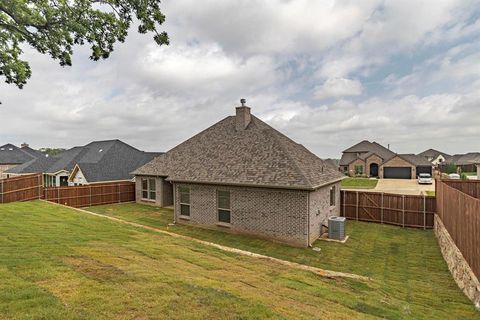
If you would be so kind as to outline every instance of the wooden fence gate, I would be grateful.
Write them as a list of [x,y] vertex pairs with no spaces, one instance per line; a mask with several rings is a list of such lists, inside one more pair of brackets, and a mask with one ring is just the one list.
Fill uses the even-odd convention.
[[435,197],[431,196],[409,195],[403,195],[387,193],[362,191],[355,191],[341,190],[341,215],[347,218],[354,220],[398,225],[403,227],[428,228],[433,228],[434,218],[436,211],[436,206]]

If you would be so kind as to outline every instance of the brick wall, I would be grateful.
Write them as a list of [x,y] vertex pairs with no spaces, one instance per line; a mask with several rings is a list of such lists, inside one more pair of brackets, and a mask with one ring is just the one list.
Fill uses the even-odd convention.
[[[162,207],[169,206],[173,205],[173,185],[169,182],[165,181],[165,178],[157,177],[148,177],[136,176],[135,182],[136,184],[135,191],[136,189],[136,202],[138,203],[149,204],[158,206]],[[142,179],[148,179],[150,178],[154,178],[156,183],[156,197],[155,201],[146,199],[143,199],[142,192]]]
[[370,167],[370,165],[374,163],[378,164],[379,172],[380,170],[380,166],[383,162],[382,158],[376,155],[372,155],[366,159],[366,170],[367,176],[371,176]]
[[[322,227],[322,224],[328,225],[328,218],[332,216],[340,216],[340,183],[336,183],[319,189],[310,193],[309,197],[310,217],[310,243],[313,243],[322,233],[328,231]],[[330,190],[334,185],[336,188],[336,195],[335,206],[331,207],[330,204]]]
[[[198,224],[215,229],[220,229],[231,232],[250,234],[265,238],[274,239],[296,245],[307,246],[307,225],[308,191],[259,188],[254,188],[190,184],[174,184],[175,194],[175,208],[176,222],[181,223]],[[231,225],[227,227],[218,224],[217,213],[217,190],[230,191],[231,203]],[[179,216],[179,187],[190,187],[190,198],[191,204],[190,215],[188,219]]]

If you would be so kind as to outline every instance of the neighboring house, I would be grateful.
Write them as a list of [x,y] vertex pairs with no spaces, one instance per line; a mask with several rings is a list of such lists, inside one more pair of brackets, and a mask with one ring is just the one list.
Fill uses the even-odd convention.
[[345,150],[344,150],[341,158],[339,164],[340,171],[350,176],[358,176],[379,177],[380,171],[380,167],[386,159],[390,159],[396,154],[376,142],[372,142],[364,140]]
[[427,161],[431,162],[434,166],[437,166],[443,163],[448,158],[452,156],[434,149],[429,149],[417,155],[423,157],[428,160]]
[[141,151],[119,140],[108,140],[106,141],[95,141],[81,147],[75,147],[65,151],[57,155],[33,160],[9,170],[8,173],[17,175],[40,172],[44,174],[44,185],[48,187],[54,186],[85,185],[96,183],[118,181],[130,181],[133,177],[130,173],[137,168],[152,160],[156,156],[162,154]]
[[35,159],[45,157],[41,152],[30,148],[27,143],[23,143],[20,148],[12,144],[6,144],[0,147],[0,178],[5,178],[10,176],[5,172],[17,166]]
[[250,108],[242,105],[236,108],[236,115],[224,119],[184,142],[135,171],[137,188],[137,201],[162,206],[174,205],[174,218],[176,222],[200,225],[209,228],[226,230],[268,238],[302,246],[308,246],[321,235],[328,222],[328,217],[340,214],[340,181],[344,176],[304,147],[274,129],[250,113]]
[[339,166],[340,171],[350,176],[360,176],[399,179],[415,179],[421,173],[427,173],[432,174],[432,164],[424,157],[412,154],[397,154],[390,150],[375,142],[370,142],[365,140],[343,151]]
[[456,154],[452,156],[446,158],[443,164],[440,168],[441,172],[445,171],[446,165],[451,164],[456,165],[458,172],[475,172],[477,168],[476,169],[476,165],[480,160],[480,152],[471,152],[464,154]]

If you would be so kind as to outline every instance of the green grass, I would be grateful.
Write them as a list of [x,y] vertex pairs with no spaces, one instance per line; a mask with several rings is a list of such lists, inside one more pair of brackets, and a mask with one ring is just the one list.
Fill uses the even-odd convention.
[[346,178],[341,181],[341,187],[344,188],[366,189],[371,189],[375,188],[378,182],[378,180],[376,179],[362,178]]
[[[285,319],[310,319],[314,318],[337,319],[475,319],[479,315],[453,282],[440,256],[432,232],[414,231],[361,223],[349,223],[350,241],[345,245],[323,242],[315,244],[322,248],[321,254],[309,249],[298,249],[275,243],[183,226],[170,226],[169,230],[215,241],[260,250],[294,260],[339,270],[347,270],[372,276],[374,280],[366,282],[346,279],[328,279],[266,261],[224,252],[217,249],[81,213],[67,208],[41,202],[0,205],[0,319],[145,319],[154,318],[177,319],[257,319],[262,318]],[[91,210],[166,229],[172,217],[171,210],[132,204],[93,207]]]
[[467,176],[477,176],[477,172],[463,172],[463,174],[465,174]]
[[[313,245],[321,248],[321,253],[307,248],[297,248],[279,243],[246,236],[232,234],[185,225],[168,226],[173,220],[173,211],[169,209],[131,203],[129,204],[100,206],[89,208],[91,211],[132,221],[204,240],[321,268],[358,274],[372,277],[377,288],[368,294],[374,296],[375,303],[368,306],[378,311],[365,311],[373,315],[381,315],[391,319],[413,318],[420,319],[441,319],[446,318],[465,319],[479,317],[469,300],[462,293],[452,278],[444,261],[432,230],[403,229],[398,227],[369,223],[347,221],[347,232],[350,237],[346,244],[340,244],[318,240]],[[353,288],[351,294],[357,295]]]

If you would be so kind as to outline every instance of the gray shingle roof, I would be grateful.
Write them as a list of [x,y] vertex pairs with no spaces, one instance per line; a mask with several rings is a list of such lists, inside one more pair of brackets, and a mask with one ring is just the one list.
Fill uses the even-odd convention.
[[436,158],[440,155],[441,155],[445,158],[450,157],[450,155],[440,151],[433,149],[428,149],[418,154],[419,156]]
[[385,159],[385,163],[386,162],[392,159],[397,156],[398,156],[408,162],[415,166],[424,166],[431,167],[432,163],[430,162],[424,157],[418,155],[412,154],[394,154],[393,156],[388,159]]
[[[354,160],[358,158],[365,160],[369,155],[375,154],[385,160],[391,158],[395,153],[376,142],[371,142],[367,140],[364,140],[343,151],[342,157],[340,160],[340,165],[348,165]],[[357,153],[360,153],[361,155],[357,157]]]
[[451,163],[457,165],[469,165],[477,163],[480,163],[480,153],[476,152],[470,152],[472,153],[462,154],[457,154],[450,157],[446,158],[445,163]]
[[20,148],[12,144],[6,144],[0,147],[0,164],[22,164],[37,158],[39,157],[43,157],[43,154],[38,151],[32,149],[28,147]]
[[71,171],[78,163],[88,182],[110,181],[117,180],[126,180],[132,177],[130,172],[150,161],[162,153],[143,152],[119,140],[109,140],[105,141],[98,141],[92,142],[82,147],[75,147],[65,151],[55,156],[40,158],[8,170],[8,173],[30,173],[34,172],[55,173],[62,170]]
[[345,176],[303,147],[252,115],[251,122],[245,130],[237,131],[235,124],[235,116],[231,116],[224,119],[148,163],[133,173],[137,175],[146,175],[165,176],[172,181],[259,186],[297,189],[312,189],[341,179]]

